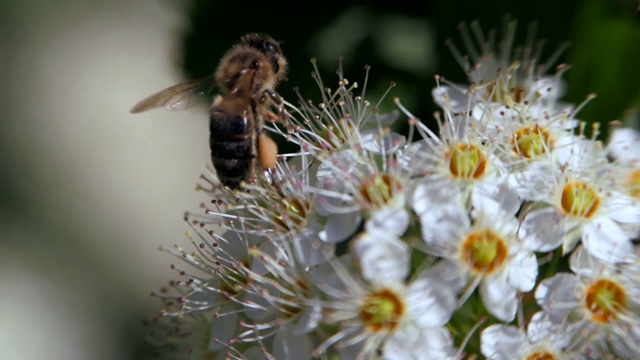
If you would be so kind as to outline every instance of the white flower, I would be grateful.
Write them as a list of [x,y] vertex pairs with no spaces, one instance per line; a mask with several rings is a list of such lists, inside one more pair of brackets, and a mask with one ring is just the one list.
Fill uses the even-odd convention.
[[634,165],[638,168],[640,161],[640,134],[637,130],[630,128],[615,128],[609,137],[606,150],[609,155],[616,162],[629,165]]
[[565,150],[567,157],[563,170],[555,175],[555,183],[548,188],[553,190],[548,194],[540,194],[547,197],[542,201],[547,205],[540,204],[527,213],[521,225],[520,232],[526,246],[535,251],[550,251],[562,245],[564,254],[570,253],[580,239],[589,252],[603,261],[612,262],[631,262],[635,257],[630,237],[635,234],[625,230],[626,224],[637,224],[640,220],[640,203],[628,196],[613,189],[611,185],[613,181],[611,169],[604,161],[595,144],[586,140],[575,142],[571,151]]
[[637,278],[638,270],[637,265],[614,266],[597,260],[581,247],[574,252],[570,259],[570,266],[574,274],[560,273],[541,282],[536,291],[535,295],[538,305],[549,314],[551,321],[557,324],[568,322],[576,332],[575,342],[585,347],[587,353],[609,354],[613,351],[623,358],[630,359],[640,358],[640,283]]
[[[451,41],[447,43],[456,60],[468,76],[470,86],[451,84],[440,86],[433,93],[434,100],[443,108],[449,108],[456,112],[467,111],[477,103],[495,103],[513,108],[526,108],[531,113],[541,114],[543,112],[554,114],[567,106],[558,104],[557,101],[564,91],[564,85],[561,81],[561,76],[567,67],[560,67],[554,77],[545,74],[566,48],[566,44],[557,49],[545,64],[540,63],[539,48],[533,47],[534,33],[530,34],[529,41],[521,47],[515,48],[514,43],[517,22],[505,18],[504,30],[497,49],[493,34],[486,38],[478,22],[471,23],[472,34],[466,26],[460,27],[467,55],[463,55]],[[470,102],[466,101],[468,92],[473,94]],[[535,99],[535,106],[531,106]]]
[[[494,153],[497,144],[485,141],[480,136],[480,130],[472,123],[469,115],[454,115],[450,110],[444,109],[444,119],[437,118],[439,125],[439,136],[434,133],[421,123],[417,122],[415,127],[422,135],[424,139],[410,144],[403,149],[399,164],[412,174],[423,175],[425,183],[439,183],[440,179],[455,183],[460,189],[461,195],[464,202],[468,201],[474,191],[495,192],[496,187],[506,176],[504,165]],[[400,107],[411,120],[416,118],[397,101]],[[431,191],[442,191],[434,187]]]
[[508,188],[504,186],[496,193],[493,201],[487,192],[482,196],[478,196],[474,202],[474,210],[470,217],[469,212],[456,197],[456,186],[441,183],[440,192],[433,192],[430,187],[421,185],[416,188],[413,201],[414,207],[420,219],[423,237],[429,252],[445,259],[439,266],[438,272],[446,275],[448,284],[459,284],[456,290],[461,291],[463,286],[468,286],[462,298],[463,303],[479,283],[480,295],[488,311],[497,318],[503,321],[510,321],[514,319],[517,310],[518,292],[528,292],[534,287],[538,269],[537,262],[534,254],[522,246],[517,235],[518,223],[515,217],[519,202],[515,201]]
[[[382,232],[361,234],[355,241],[354,251],[362,270],[362,279],[341,263],[332,263],[333,272],[326,273],[319,281],[319,285],[330,298],[325,305],[328,312],[328,322],[339,327],[336,333],[321,344],[315,351],[316,356],[323,353],[332,345],[339,349],[354,347],[351,351],[345,349],[340,359],[369,359],[375,357],[376,352],[381,351],[384,359],[395,359],[402,354],[394,351],[401,346],[408,353],[421,354],[411,359],[440,359],[442,354],[456,354],[451,338],[444,326],[448,321],[455,307],[454,295],[449,289],[443,288],[437,280],[427,276],[419,275],[408,283],[404,283],[409,271],[409,252],[406,244],[391,234]],[[340,280],[337,284],[332,278]]]
[[577,351],[571,347],[571,342],[575,336],[575,332],[567,328],[566,324],[553,324],[543,312],[537,312],[530,320],[526,333],[523,328],[502,324],[494,324],[484,329],[481,335],[481,352],[488,360],[517,360],[540,359],[570,360],[578,358]]

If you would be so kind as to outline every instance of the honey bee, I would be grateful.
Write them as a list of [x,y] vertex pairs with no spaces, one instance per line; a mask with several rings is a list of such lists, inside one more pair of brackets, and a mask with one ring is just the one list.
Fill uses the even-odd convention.
[[[173,111],[187,109],[197,104],[197,97],[206,97],[216,84],[222,92],[214,98],[210,113],[210,145],[212,162],[221,183],[233,189],[239,188],[241,183],[255,178],[257,166],[266,171],[276,166],[277,147],[274,141],[262,132],[265,120],[277,121],[289,128],[289,117],[281,97],[275,90],[276,85],[285,77],[287,62],[278,43],[268,35],[251,33],[242,37],[238,44],[228,50],[221,60],[215,73],[207,77],[172,86],[147,97],[135,105],[129,112],[137,113],[161,107]],[[271,112],[272,107],[277,113]]]

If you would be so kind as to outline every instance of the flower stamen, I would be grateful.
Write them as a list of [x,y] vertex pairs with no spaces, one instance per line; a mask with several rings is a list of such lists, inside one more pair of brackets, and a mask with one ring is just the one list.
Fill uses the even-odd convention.
[[600,323],[609,323],[617,319],[621,311],[625,308],[627,297],[623,288],[614,282],[606,279],[600,279],[589,286],[586,291],[585,301],[587,309],[591,312],[593,320]]
[[562,208],[566,213],[576,217],[589,218],[595,213],[598,208],[601,200],[595,190],[588,184],[581,182],[570,182],[564,186],[562,193],[561,204]]
[[364,300],[360,310],[360,316],[366,327],[373,332],[377,332],[381,330],[388,331],[395,329],[398,325],[406,309],[399,296],[392,291],[387,289],[379,290],[368,295]]
[[468,263],[472,269],[480,273],[490,273],[501,266],[506,259],[508,250],[503,239],[490,230],[481,230],[469,234],[462,245],[462,260]]

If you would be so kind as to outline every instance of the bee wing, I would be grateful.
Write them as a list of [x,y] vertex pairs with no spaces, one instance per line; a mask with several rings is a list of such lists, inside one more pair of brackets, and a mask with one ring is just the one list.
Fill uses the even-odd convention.
[[138,113],[162,107],[170,111],[178,111],[188,109],[194,106],[198,103],[197,98],[207,98],[213,89],[215,82],[215,77],[210,75],[206,77],[175,85],[153,94],[139,102],[131,108],[130,113]]

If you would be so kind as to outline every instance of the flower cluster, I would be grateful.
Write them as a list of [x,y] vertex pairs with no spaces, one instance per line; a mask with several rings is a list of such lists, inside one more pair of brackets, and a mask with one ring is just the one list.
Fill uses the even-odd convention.
[[[548,75],[558,53],[542,65],[535,43],[513,48],[515,25],[512,21],[497,46],[493,35],[486,37],[476,23],[462,29],[466,55],[450,43],[451,51],[469,76],[469,84],[453,84],[439,77],[432,96],[443,111],[436,114],[438,129],[429,129],[395,98],[398,111],[382,114],[365,96],[367,77],[361,90],[339,73],[337,88],[326,87],[316,70],[314,76],[322,93],[316,103],[300,95],[297,106],[287,103],[295,129],[290,132],[272,123],[265,130],[299,145],[299,152],[281,155],[275,169],[234,190],[222,186],[212,171],[203,175],[199,189],[211,198],[199,214],[186,214],[192,248],[165,249],[188,265],[176,268],[183,279],[154,294],[165,303],[162,312],[149,323],[160,359],[462,359],[468,356],[491,359],[640,359],[640,261],[635,241],[640,235],[640,134],[631,128],[617,128],[606,144],[598,140],[598,126],[589,128],[575,117],[581,107],[561,102],[563,65]],[[391,125],[402,118],[411,126],[408,137],[392,132]]]

